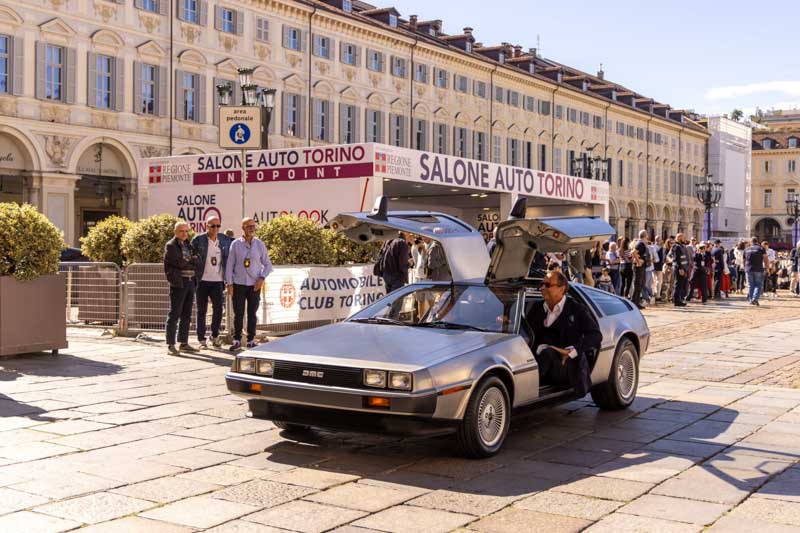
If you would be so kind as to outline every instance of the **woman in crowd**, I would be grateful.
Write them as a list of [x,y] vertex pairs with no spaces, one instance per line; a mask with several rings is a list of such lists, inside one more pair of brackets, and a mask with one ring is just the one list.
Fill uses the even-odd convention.
[[633,281],[633,259],[631,251],[631,241],[627,238],[619,238],[618,243],[622,259],[621,267],[622,271],[622,290],[620,295],[624,297],[628,297],[632,289]]
[[621,294],[622,279],[620,269],[622,260],[618,251],[618,244],[615,242],[610,242],[609,245],[608,250],[605,255],[605,262],[609,270],[610,276],[614,290],[614,293],[618,295]]
[[659,296],[662,301],[671,301],[674,289],[674,284],[675,282],[673,270],[673,259],[671,252],[674,241],[672,238],[668,238],[664,244],[663,249],[664,256],[662,269],[663,275],[663,280],[661,286],[661,294]]
[[744,270],[745,265],[744,252],[747,246],[745,241],[740,241],[734,251],[734,262],[737,274],[736,287],[736,291],[740,294],[744,292],[745,278],[746,278]]

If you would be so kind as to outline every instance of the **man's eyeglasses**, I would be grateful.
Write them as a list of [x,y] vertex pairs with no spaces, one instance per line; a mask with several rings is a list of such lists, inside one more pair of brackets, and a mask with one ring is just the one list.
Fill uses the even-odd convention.
[[542,285],[542,287],[547,288],[556,287],[560,287],[560,285],[556,283],[552,282],[543,282]]
[[220,225],[208,225],[208,228],[219,228],[222,226]]
[[243,227],[246,229],[256,229],[256,225],[248,225]]

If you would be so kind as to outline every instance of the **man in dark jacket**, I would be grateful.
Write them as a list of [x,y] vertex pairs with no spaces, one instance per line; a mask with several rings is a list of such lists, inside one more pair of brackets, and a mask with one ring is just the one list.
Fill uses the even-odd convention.
[[201,349],[207,347],[206,332],[206,317],[209,298],[212,304],[211,342],[214,347],[220,348],[222,343],[219,338],[224,300],[224,294],[226,266],[231,244],[233,240],[220,232],[221,223],[219,217],[211,214],[206,221],[207,232],[195,236],[191,243],[198,257],[196,265],[196,276],[197,288],[196,292],[197,308],[197,334]]
[[688,277],[690,260],[688,251],[686,247],[687,242],[683,233],[679,233],[672,247],[671,252],[673,259],[673,274],[675,282],[673,297],[673,302],[675,306],[686,306],[686,300],[688,288]]
[[692,283],[692,289],[698,289],[700,293],[702,303],[706,303],[708,299],[709,295],[708,279],[707,275],[709,264],[709,256],[707,256],[706,244],[700,243],[698,247],[693,260],[694,264]]
[[713,263],[714,274],[713,289],[713,295],[714,299],[721,299],[721,295],[722,279],[724,274],[725,258],[724,251],[721,244],[721,240],[715,240],[713,249],[711,252]]
[[543,305],[535,305],[527,318],[534,335],[533,351],[539,367],[540,382],[572,387],[576,393],[583,397],[591,387],[589,360],[588,356],[591,351],[598,352],[602,341],[602,334],[596,319],[587,307],[568,296],[568,281],[562,272],[549,271],[542,282]]
[[643,309],[641,300],[646,278],[646,269],[651,260],[648,244],[648,234],[647,230],[641,230],[639,234],[639,238],[636,242],[634,248],[634,263],[633,272],[634,272],[632,301],[639,309]]
[[[170,286],[170,308],[166,322],[166,339],[169,355],[179,355],[180,351],[191,353],[199,351],[188,344],[188,340],[192,310],[195,292],[195,281],[197,257],[188,239],[189,233],[189,227],[186,222],[180,221],[174,226],[174,238],[167,242],[163,260],[165,274]],[[176,334],[180,347],[176,348]]]
[[401,231],[397,237],[385,243],[381,252],[381,275],[384,281],[387,294],[404,286],[408,280],[408,272],[410,265],[410,249],[404,234]]

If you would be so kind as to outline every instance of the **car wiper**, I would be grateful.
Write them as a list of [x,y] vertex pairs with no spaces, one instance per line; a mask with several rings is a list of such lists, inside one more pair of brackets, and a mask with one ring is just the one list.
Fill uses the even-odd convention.
[[475,326],[467,324],[454,323],[441,320],[436,320],[434,321],[414,324],[414,326],[419,327],[439,327],[445,329],[465,329],[483,332],[487,332],[489,330]]
[[408,326],[408,324],[399,320],[382,317],[370,317],[366,318],[356,318],[349,321],[353,322],[357,322],[379,324],[388,324],[400,326]]

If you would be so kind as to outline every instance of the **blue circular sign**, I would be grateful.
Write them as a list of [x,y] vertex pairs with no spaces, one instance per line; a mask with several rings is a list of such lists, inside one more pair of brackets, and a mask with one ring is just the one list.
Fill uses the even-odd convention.
[[229,137],[234,143],[239,145],[247,143],[251,136],[251,132],[248,126],[244,124],[240,123],[236,123],[230,128],[229,133]]

